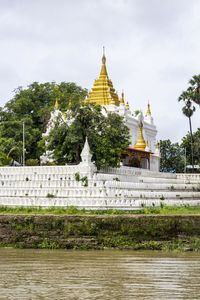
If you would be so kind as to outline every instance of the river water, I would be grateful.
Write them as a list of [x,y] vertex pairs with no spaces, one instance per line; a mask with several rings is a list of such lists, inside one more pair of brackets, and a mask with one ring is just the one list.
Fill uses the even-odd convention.
[[145,251],[141,252],[131,251],[85,251],[35,250],[7,249],[0,249],[0,300],[9,299],[65,299],[69,300],[82,299],[92,300],[101,299],[105,300],[148,299],[200,299],[200,254],[190,253],[177,254],[158,252]]

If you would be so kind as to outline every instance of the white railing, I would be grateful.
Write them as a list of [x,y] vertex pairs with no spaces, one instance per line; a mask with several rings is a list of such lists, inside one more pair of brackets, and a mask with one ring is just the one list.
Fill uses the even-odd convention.
[[159,172],[155,171],[151,171],[146,169],[132,167],[122,166],[119,168],[111,168],[111,167],[100,170],[100,172],[98,173],[114,174],[118,175],[137,176],[151,177],[164,178],[176,178],[176,174],[170,173]]
[[178,173],[177,175],[177,179],[182,179],[186,181],[196,181],[200,183],[200,174],[186,173]]

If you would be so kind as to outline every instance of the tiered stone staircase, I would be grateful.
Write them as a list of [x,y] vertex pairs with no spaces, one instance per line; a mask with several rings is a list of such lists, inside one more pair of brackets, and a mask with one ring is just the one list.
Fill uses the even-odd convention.
[[19,206],[39,206],[43,207],[60,206],[75,206],[80,208],[95,209],[106,209],[110,208],[121,209],[137,209],[143,207],[159,206],[163,204],[170,205],[196,205],[200,204],[200,174],[175,174],[154,172],[142,169],[123,167],[117,169],[113,168],[108,169],[97,172],[93,165],[88,165],[83,162],[76,166],[20,167],[0,167],[0,205]]
[[200,204],[200,174],[177,174],[154,172],[146,170],[123,167],[119,169],[109,169],[106,171],[108,175],[102,174],[97,175],[102,179],[106,180],[107,195],[110,199],[111,195],[116,197],[118,199],[123,198],[124,207],[126,205],[130,207],[140,207],[159,206],[163,204],[168,205],[196,205]]

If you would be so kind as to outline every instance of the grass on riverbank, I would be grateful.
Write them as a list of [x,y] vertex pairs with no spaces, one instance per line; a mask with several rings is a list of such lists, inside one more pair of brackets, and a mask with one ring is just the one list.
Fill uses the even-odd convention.
[[37,207],[39,208],[33,207],[18,207],[0,206],[0,214],[15,214],[46,215],[50,215],[48,214],[55,215],[139,215],[143,214],[147,215],[151,214],[166,215],[200,215],[200,205],[194,206],[190,206],[186,205],[182,206],[167,206],[163,205],[162,207],[156,208],[155,207],[139,209],[140,210],[118,210],[114,209],[102,210],[91,210],[79,209],[73,206],[71,206],[64,208],[55,207],[45,208]]
[[[119,238],[117,239],[104,239],[100,245],[93,247],[87,243],[79,245],[80,244],[75,244],[68,248],[66,249],[80,250],[108,250],[112,249],[125,250],[143,250],[171,252],[200,252],[200,238],[196,237],[186,238],[182,239],[180,238],[169,241],[154,241],[156,240],[136,242],[132,241],[127,241]],[[4,243],[0,242],[0,248],[14,248],[25,249],[29,248],[34,249],[65,249],[67,248],[60,247],[59,243],[50,241],[48,239],[44,239],[41,243],[35,246],[29,247],[25,243],[21,242],[17,243]]]

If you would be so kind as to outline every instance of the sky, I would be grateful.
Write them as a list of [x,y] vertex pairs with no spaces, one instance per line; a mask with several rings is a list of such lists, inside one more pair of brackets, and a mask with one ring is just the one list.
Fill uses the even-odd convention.
[[[189,79],[196,74],[200,74],[200,0],[194,0],[40,0],[0,0],[0,106],[2,106],[14,96],[14,90],[19,86],[25,87],[34,81],[41,82],[74,82],[81,86],[90,90],[100,71],[102,52],[103,45],[105,46],[108,74],[115,88],[119,94],[124,90],[125,98],[130,104],[131,110],[141,109],[145,112],[149,100],[151,105],[152,114],[158,130],[158,139],[170,139],[174,142],[180,142],[182,138],[188,131],[188,119],[183,116],[181,109],[182,105],[177,100],[182,91],[187,89]],[[197,107],[193,119],[193,129],[200,127],[200,108]]]

